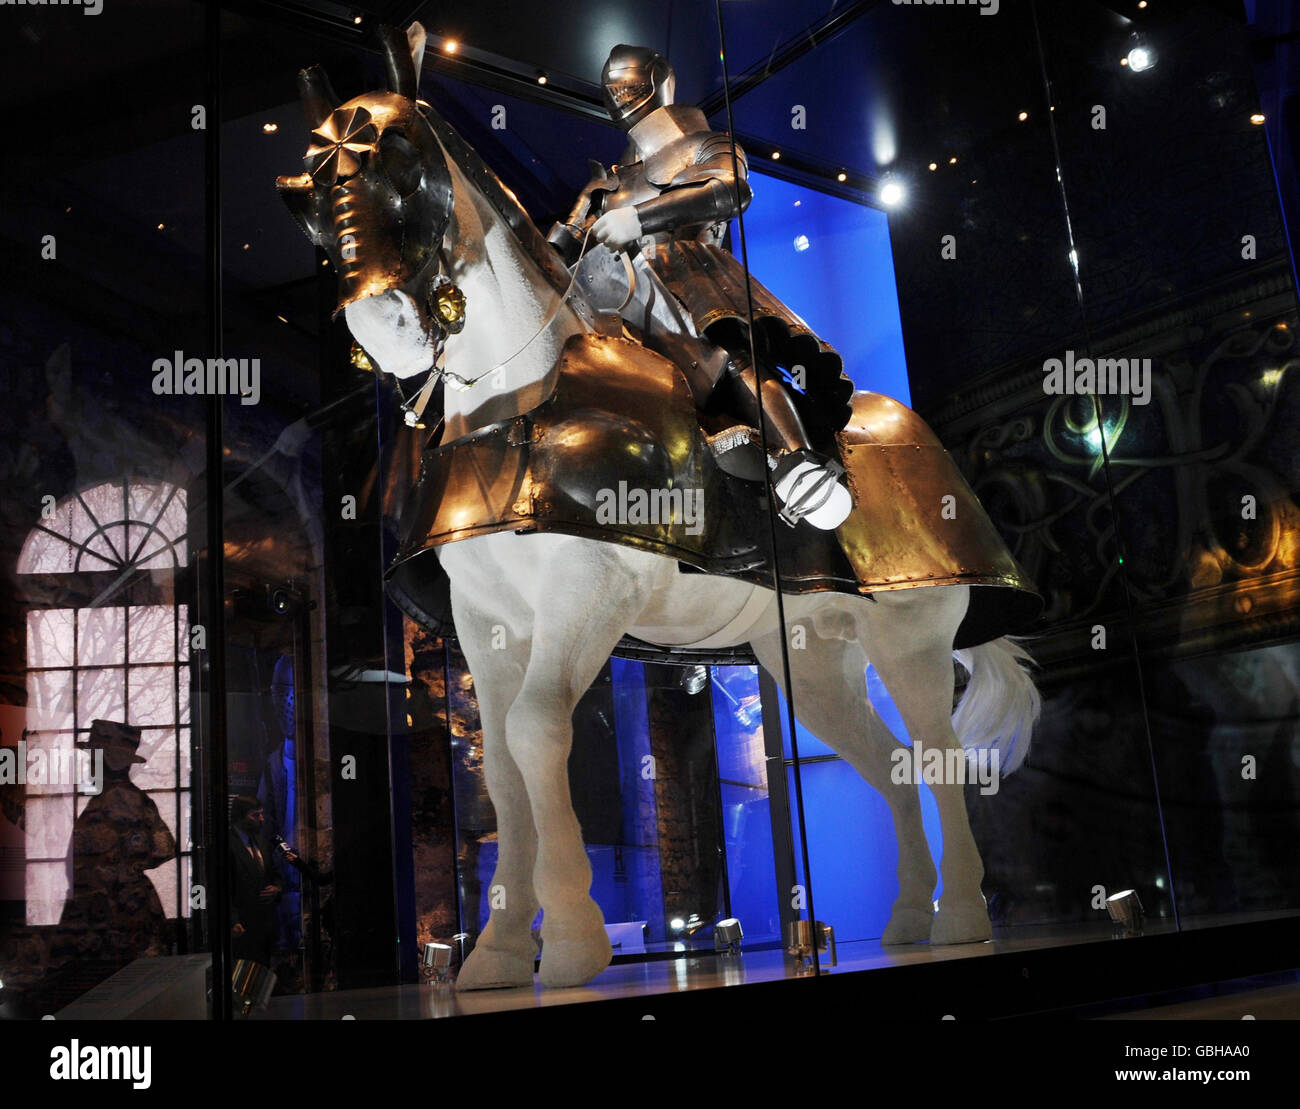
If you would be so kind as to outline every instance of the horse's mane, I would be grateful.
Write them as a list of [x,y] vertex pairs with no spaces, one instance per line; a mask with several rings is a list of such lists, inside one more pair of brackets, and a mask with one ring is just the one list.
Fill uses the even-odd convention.
[[518,199],[483,161],[476,151],[427,102],[419,101],[422,113],[447,152],[467,178],[501,216],[506,226],[518,241],[521,248],[535,263],[557,293],[563,294],[570,286],[570,276],[557,253],[542,235]]

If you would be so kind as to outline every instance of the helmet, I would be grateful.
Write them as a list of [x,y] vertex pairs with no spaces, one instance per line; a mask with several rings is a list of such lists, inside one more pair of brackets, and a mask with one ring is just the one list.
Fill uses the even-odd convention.
[[614,47],[602,71],[602,93],[606,107],[614,121],[626,131],[658,108],[672,103],[675,89],[675,73],[667,59],[651,48],[621,44]]

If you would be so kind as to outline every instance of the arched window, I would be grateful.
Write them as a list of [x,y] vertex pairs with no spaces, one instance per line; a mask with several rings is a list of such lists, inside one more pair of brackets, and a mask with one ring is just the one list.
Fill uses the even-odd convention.
[[[16,568],[27,579],[27,705],[24,737],[29,765],[36,750],[47,767],[72,765],[76,742],[85,740],[95,719],[118,721],[141,727],[139,754],[146,761],[131,768],[130,780],[153,799],[178,846],[176,859],[148,872],[169,919],[189,915],[191,793],[188,616],[177,598],[177,571],[185,567],[187,516],[184,491],[167,483],[125,479],[89,488],[51,506],[25,540]],[[70,843],[74,820],[91,798],[82,780],[27,783],[25,797],[25,888],[27,924],[57,924],[71,885]]]

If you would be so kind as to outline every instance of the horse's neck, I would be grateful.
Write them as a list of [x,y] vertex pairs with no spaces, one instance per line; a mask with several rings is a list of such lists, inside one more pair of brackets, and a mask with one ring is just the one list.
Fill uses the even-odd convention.
[[[464,331],[447,339],[444,366],[450,375],[444,393],[445,441],[463,436],[475,428],[531,410],[550,395],[559,354],[566,340],[585,328],[566,303],[544,329],[542,325],[555,306],[557,292],[522,247],[494,207],[448,157],[455,198],[453,220],[445,240],[452,245],[449,268],[451,279],[467,296]],[[458,379],[473,384],[458,387]]]

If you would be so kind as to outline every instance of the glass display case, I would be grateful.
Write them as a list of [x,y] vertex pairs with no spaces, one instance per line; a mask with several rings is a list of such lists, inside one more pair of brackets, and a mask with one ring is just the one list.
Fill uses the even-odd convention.
[[[1075,1007],[1206,979],[1175,969],[1193,948],[1223,978],[1286,969],[1300,893],[1291,845],[1300,827],[1300,563],[1295,14],[1283,3],[785,3],[678,0],[665,5],[107,2],[10,9],[2,99],[40,135],[5,178],[0,356],[11,401],[1,416],[4,580],[0,704],[0,1016],[38,1019],[136,1015],[273,1018],[435,1017],[730,996],[811,1005],[818,989],[870,987],[900,1014],[990,1016]],[[1029,959],[1050,960],[1056,986],[1021,992]]]

